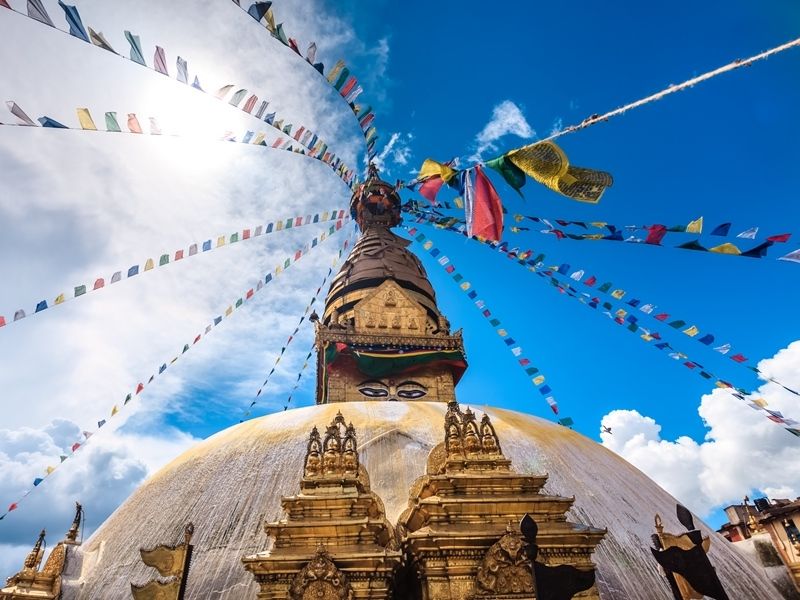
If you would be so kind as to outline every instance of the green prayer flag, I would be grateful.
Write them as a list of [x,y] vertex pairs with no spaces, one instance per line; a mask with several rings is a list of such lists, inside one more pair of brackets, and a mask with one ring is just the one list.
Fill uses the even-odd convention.
[[121,129],[118,123],[116,116],[116,112],[106,112],[105,114],[106,130],[110,132],[121,132]]
[[159,266],[163,266],[169,263],[169,255],[167,254],[162,254],[159,260]]
[[526,180],[525,173],[517,166],[510,162],[505,156],[501,156],[485,162],[485,164],[499,173],[509,185],[513,188],[522,196],[521,189],[525,184]]
[[74,289],[74,296],[77,297],[82,295],[86,293],[86,286],[84,285],[79,285],[81,286],[76,286]]

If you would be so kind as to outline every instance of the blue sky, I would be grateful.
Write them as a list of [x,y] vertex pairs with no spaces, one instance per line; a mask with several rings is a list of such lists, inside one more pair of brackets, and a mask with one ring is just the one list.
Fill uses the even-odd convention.
[[[547,135],[556,124],[570,125],[728,62],[798,37],[800,9],[795,3],[673,3],[664,9],[632,2],[623,4],[507,2],[498,10],[479,2],[406,3],[345,1],[274,7],[303,42],[316,38],[327,67],[343,54],[366,88],[362,100],[376,107],[381,149],[396,134],[396,147],[385,159],[386,179],[410,179],[424,159],[469,158],[497,106],[512,102],[536,136],[502,136],[484,159]],[[795,200],[800,131],[800,51],[795,49],[560,140],[572,163],[611,172],[616,182],[596,207],[573,202],[529,181],[522,199],[490,173],[510,213],[623,224],[686,223],[703,215],[707,232],[718,223],[733,221],[733,233],[758,225],[762,236],[787,232],[796,236],[759,260],[669,249],[692,236],[670,233],[663,248],[618,243],[560,241],[533,231],[508,235],[509,243],[546,253],[548,264],[570,263],[718,336],[753,358],[770,358],[800,338],[796,307],[800,265],[773,260],[800,244],[800,206]],[[347,201],[343,188],[324,168],[279,157],[261,161],[250,149],[186,146],[167,140],[96,140],[81,134],[2,130],[0,208],[6,234],[0,244],[0,269],[13,285],[0,292],[3,310],[53,290],[137,256],[273,217]],[[602,440],[689,504],[700,489],[704,499],[692,508],[707,513],[748,493],[799,494],[798,440],[749,409],[725,421],[729,399],[712,394],[708,384],[596,312],[583,307],[490,250],[451,234],[425,228],[541,370],[577,430],[599,441],[600,421],[617,412],[615,438]],[[173,267],[138,287],[132,284],[8,328],[0,342],[9,367],[1,374],[9,408],[32,397],[42,399],[28,415],[13,412],[0,444],[46,430],[53,417],[85,424],[196,333],[196,327],[303,237],[298,233],[257,249],[236,248],[201,265]],[[239,313],[228,328],[179,361],[115,432],[129,445],[112,446],[110,433],[97,438],[126,465],[143,463],[94,514],[101,519],[150,472],[187,445],[237,421],[327,269],[338,241]],[[78,7],[122,49],[125,26],[206,66],[206,80],[256,82],[276,97],[284,111],[317,127],[338,144],[352,165],[359,151],[357,128],[342,101],[310,70],[294,69],[293,57],[271,40],[260,41],[233,7],[214,6],[214,19],[187,18],[178,29],[171,5],[129,14],[87,1]],[[8,46],[33,48],[0,77],[0,90],[38,114],[61,114],[88,103],[96,114],[104,110],[162,110],[167,89],[155,76],[17,17],[0,15]],[[503,406],[550,418],[551,412],[500,339],[456,285],[416,245],[453,327],[464,327],[470,369],[457,390],[462,402]],[[306,327],[260,406],[260,415],[281,407],[308,349],[312,333]],[[741,387],[756,388],[760,382],[733,363],[679,334],[671,337],[679,349]],[[41,490],[14,544],[33,536],[49,503],[74,493],[66,473]],[[800,348],[772,361],[789,383],[800,387]],[[3,486],[20,490],[46,461],[17,462],[19,478]],[[293,404],[313,403],[313,378],[309,370]],[[800,403],[777,395],[773,405],[798,418]],[[55,234],[63,251],[54,256],[38,228]],[[751,456],[748,476],[729,469]],[[708,470],[727,469],[719,490]],[[168,107],[183,109],[195,100],[174,97]],[[71,340],[65,347],[52,343],[54,332]],[[776,462],[770,476],[761,476],[767,459]],[[231,54],[229,48],[247,41],[249,50]],[[133,448],[149,448],[147,457],[131,457]],[[204,37],[211,22],[221,24],[212,38]]]

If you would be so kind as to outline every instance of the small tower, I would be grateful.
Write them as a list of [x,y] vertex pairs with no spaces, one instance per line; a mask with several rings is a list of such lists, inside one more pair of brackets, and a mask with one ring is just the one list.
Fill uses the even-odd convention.
[[377,169],[371,164],[368,179],[356,189],[352,197],[350,210],[362,233],[340,271],[332,281],[322,318],[316,322],[317,372],[317,403],[383,400],[451,402],[454,398],[454,387],[466,368],[463,343],[460,332],[451,335],[449,322],[438,309],[435,293],[420,260],[407,250],[408,241],[395,235],[390,229],[401,222],[401,200],[395,188],[379,178]]

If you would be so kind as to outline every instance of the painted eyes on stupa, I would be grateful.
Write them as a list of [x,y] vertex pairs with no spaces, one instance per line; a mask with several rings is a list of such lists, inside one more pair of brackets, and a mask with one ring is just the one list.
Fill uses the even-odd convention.
[[358,389],[361,394],[369,398],[398,398],[410,400],[415,400],[423,397],[427,395],[427,388],[416,382],[412,381],[405,381],[397,385],[388,385],[379,381],[369,381],[359,384]]
[[359,387],[359,392],[363,395],[372,398],[387,397],[389,393],[387,388],[382,388],[363,386],[365,387]]

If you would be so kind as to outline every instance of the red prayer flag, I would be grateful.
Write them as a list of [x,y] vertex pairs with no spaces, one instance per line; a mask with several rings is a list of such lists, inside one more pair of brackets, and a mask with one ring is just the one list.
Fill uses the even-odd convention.
[[791,233],[786,233],[784,234],[775,235],[767,237],[767,241],[776,242],[786,242],[790,239],[791,235]]
[[354,88],[357,82],[356,78],[353,77],[341,88],[340,93],[341,96],[346,97]]
[[729,357],[736,362],[741,363],[746,362],[747,358],[743,355],[739,353]]
[[243,232],[242,239],[249,239],[251,235],[251,233],[250,229],[244,229]]
[[[10,512],[15,510],[18,508],[18,504],[17,503],[13,503],[11,504],[10,504],[8,509],[7,512]],[[4,5],[7,7],[8,7],[8,5]]]
[[667,228],[663,225],[657,224],[648,228],[648,234],[645,243],[655,245],[660,245],[661,241],[667,232]]
[[184,258],[184,252],[182,249],[176,251],[174,259],[175,261],[180,260]]
[[522,366],[526,366],[530,364],[530,360],[526,358],[521,358],[523,359],[519,359],[519,364]]
[[0,6],[11,9],[11,7],[7,4],[6,0],[0,0]]
[[198,334],[194,340],[193,344],[195,344],[200,341],[201,337],[200,333],[199,336]]
[[246,299],[250,299],[254,294],[254,290],[252,288],[247,292],[246,297]]
[[81,445],[81,444],[77,442],[72,445],[71,449],[73,453],[79,449]]
[[2,316],[0,316],[0,327],[2,327],[6,325],[6,322],[4,317]]
[[419,189],[420,194],[433,204],[436,204],[436,197],[444,182],[440,176],[436,175],[425,180],[421,185]]
[[143,390],[144,386],[144,384],[140,382],[137,386],[136,391],[135,393],[138,394]]
[[494,187],[479,165],[474,168],[475,172],[475,179],[472,233],[493,241],[500,241],[503,230],[503,222],[502,203]]
[[664,321],[668,319],[669,317],[669,315],[665,313],[663,313],[656,315],[654,318],[660,321]]
[[104,280],[103,278],[99,278],[95,281],[93,289],[96,290],[104,287]]
[[597,281],[596,277],[592,275],[583,282],[585,285],[590,287],[595,285]]

